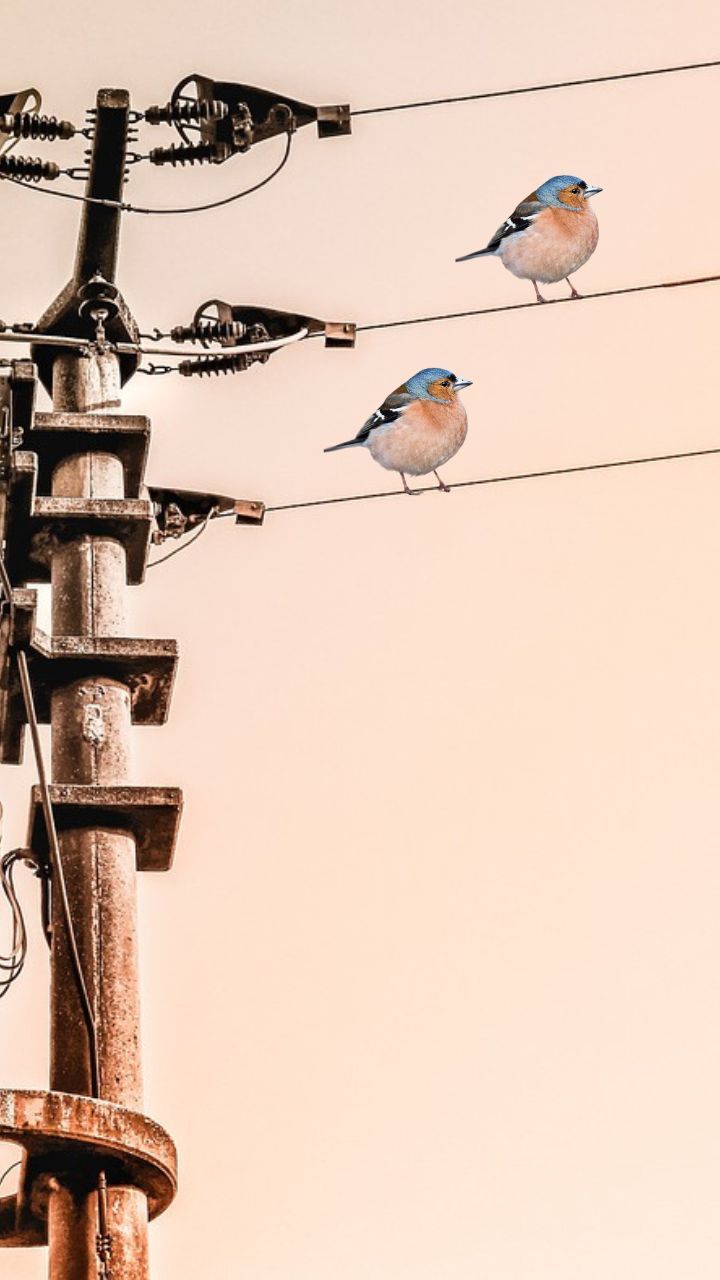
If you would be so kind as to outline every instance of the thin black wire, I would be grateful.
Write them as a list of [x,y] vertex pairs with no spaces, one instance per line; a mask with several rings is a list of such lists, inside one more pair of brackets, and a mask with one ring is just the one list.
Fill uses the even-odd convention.
[[[458,482],[450,486],[451,490],[480,486],[619,468],[716,455],[720,455],[720,447],[714,448],[588,464],[523,473],[517,473]],[[282,511],[333,505],[406,495],[404,489],[360,494],[265,507],[265,514]],[[439,492],[438,485],[421,487],[416,493]],[[223,513],[216,518],[221,519],[234,513]]]
[[384,322],[371,323],[357,326],[357,332],[367,332],[406,326],[515,311],[523,309],[542,309],[546,306],[556,305],[645,292],[668,288],[679,288],[720,281],[720,274],[702,277],[632,286],[583,294],[577,299],[571,296],[547,299],[541,305],[536,300],[451,313],[443,313]]
[[0,1188],[9,1174],[11,1172],[22,1164],[22,1159],[18,1159],[12,1163],[8,1166],[0,1177]]
[[207,515],[198,529],[187,540],[182,542],[171,551],[158,559],[148,562],[147,568],[155,567],[165,562],[186,549],[200,538],[205,531],[211,518],[215,515],[216,508],[213,508]]
[[[61,853],[57,833],[39,732],[36,712],[25,652],[19,648],[16,656],[26,714],[31,733],[41,793],[41,797],[47,832],[51,866],[55,876],[59,892],[70,952],[71,962],[87,1032],[91,1074],[91,1087],[93,1096],[99,1097],[100,1076],[97,1026],[85,979],[77,942],[67,890]],[[3,578],[7,581],[7,573],[3,562]]]
[[679,65],[592,77],[493,91],[425,100],[354,110],[350,112],[351,117],[363,116],[474,101],[487,100],[582,86],[672,74],[720,67],[720,59],[700,63]]
[[201,205],[168,209],[150,208],[126,205],[122,206],[126,211],[144,214],[158,215],[185,214],[210,210],[230,204],[261,189],[277,177],[285,166],[290,156],[292,141],[292,135],[289,131],[286,136],[285,153],[275,169],[254,185],[230,196]]
[[27,933],[23,913],[14,884],[14,871],[18,862],[23,860],[25,855],[18,850],[13,850],[0,858],[0,884],[11,910],[12,922],[12,936],[11,949],[7,956],[0,956],[0,998],[4,997],[9,991],[12,985],[20,976],[24,967],[27,955]]
[[30,184],[9,175],[0,175],[0,180],[9,181],[22,188],[61,198],[118,209],[124,212],[151,215],[165,215],[186,214],[206,211],[227,205],[256,192],[276,178],[289,160],[292,142],[292,135],[289,131],[286,136],[286,147],[283,157],[274,170],[252,186],[230,196],[201,205],[175,208],[159,208],[135,206],[125,202],[86,196],[34,183]]

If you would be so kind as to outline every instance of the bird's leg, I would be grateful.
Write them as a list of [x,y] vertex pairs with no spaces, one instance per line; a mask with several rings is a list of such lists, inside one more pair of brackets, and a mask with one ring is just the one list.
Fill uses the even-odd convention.
[[537,282],[534,280],[531,281],[535,290],[537,302],[542,303],[547,301],[540,293],[538,289]]
[[447,493],[451,492],[450,487],[445,484],[435,469],[433,469],[433,473],[438,481],[438,488]]
[[582,297],[576,289],[569,277],[566,277],[565,280],[570,285],[571,293],[571,298],[575,298],[578,299]]
[[405,493],[410,496],[417,496],[421,491],[412,489],[408,486],[404,472],[399,472],[403,483]]

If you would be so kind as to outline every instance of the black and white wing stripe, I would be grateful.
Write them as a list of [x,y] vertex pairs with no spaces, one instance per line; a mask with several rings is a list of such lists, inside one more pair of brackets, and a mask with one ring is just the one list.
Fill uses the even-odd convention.
[[397,390],[387,397],[383,405],[372,414],[363,425],[357,435],[351,440],[326,448],[323,452],[331,452],[355,446],[366,445],[373,431],[396,422],[413,401],[413,397],[404,390]]
[[543,207],[540,202],[530,199],[521,203],[512,214],[498,229],[488,244],[485,252],[495,252],[503,241],[528,229]]
[[393,395],[386,400],[383,405],[374,412],[363,425],[355,438],[356,442],[362,444],[366,443],[372,431],[377,428],[389,425],[398,420],[412,401],[410,396]]

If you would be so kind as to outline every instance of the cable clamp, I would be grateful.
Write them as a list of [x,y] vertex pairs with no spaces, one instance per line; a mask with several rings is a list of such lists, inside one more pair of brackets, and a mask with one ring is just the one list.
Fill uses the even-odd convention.
[[147,366],[140,366],[135,372],[150,376],[160,376],[172,373],[177,371],[177,366],[165,365],[159,365],[152,362],[148,362]]

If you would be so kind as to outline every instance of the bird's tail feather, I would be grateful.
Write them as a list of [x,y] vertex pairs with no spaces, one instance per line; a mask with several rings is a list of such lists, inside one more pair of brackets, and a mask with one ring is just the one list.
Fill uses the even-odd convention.
[[323,450],[325,452],[333,452],[355,446],[360,442],[354,439],[328,447]]
[[487,247],[485,248],[454,259],[457,262],[462,262],[482,256],[494,254],[495,250],[494,248]]

